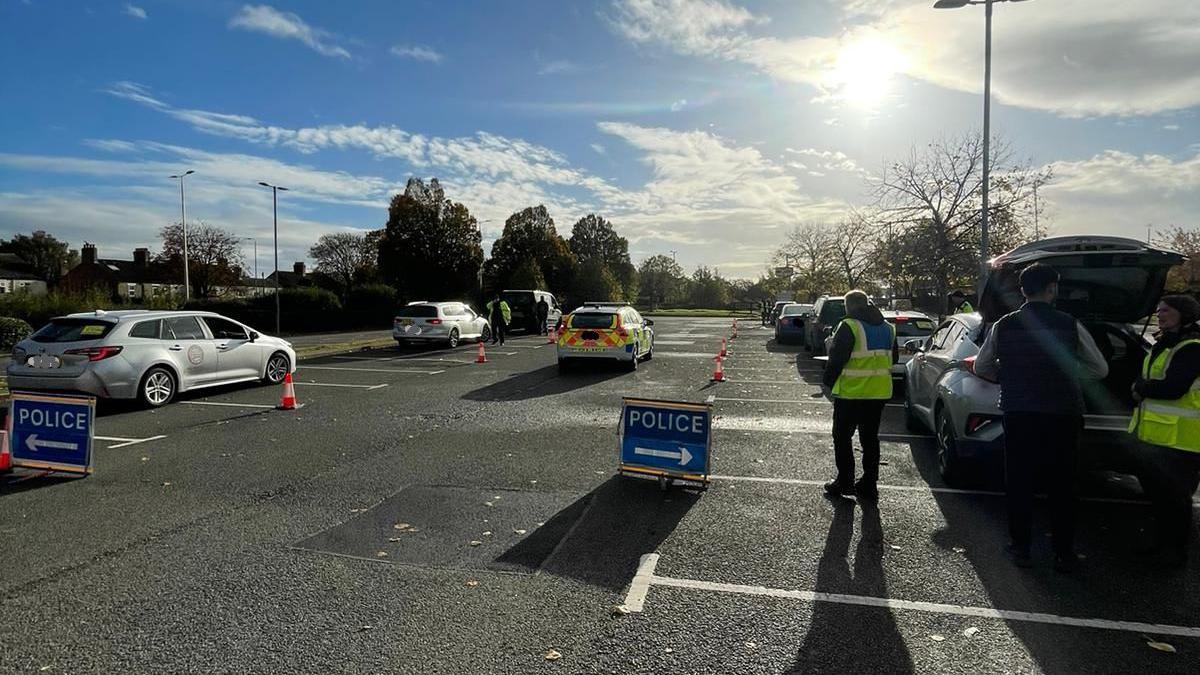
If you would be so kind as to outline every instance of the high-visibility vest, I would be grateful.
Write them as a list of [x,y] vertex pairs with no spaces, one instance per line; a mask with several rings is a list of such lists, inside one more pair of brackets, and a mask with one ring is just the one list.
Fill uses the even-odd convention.
[[962,314],[971,313],[975,311],[973,307],[969,301],[964,300],[958,307],[955,312],[957,314]]
[[[505,324],[509,324],[511,321],[511,311],[510,307],[506,301],[501,300],[499,305],[502,317]],[[494,301],[489,301],[487,305],[488,318],[490,322]]]
[[854,334],[854,346],[850,357],[834,385],[832,393],[835,397],[847,399],[891,399],[893,391],[891,371],[895,328],[892,324],[885,322],[881,325],[865,325],[857,319],[845,318],[841,323],[848,326]]
[[[1134,413],[1129,426],[1129,433],[1135,433],[1142,442],[1200,454],[1200,377],[1191,384],[1190,390],[1179,399],[1143,399]],[[1165,379],[1172,357],[1178,350],[1187,345],[1200,344],[1200,339],[1187,339],[1153,357],[1151,353],[1145,357],[1142,376],[1147,381]]]

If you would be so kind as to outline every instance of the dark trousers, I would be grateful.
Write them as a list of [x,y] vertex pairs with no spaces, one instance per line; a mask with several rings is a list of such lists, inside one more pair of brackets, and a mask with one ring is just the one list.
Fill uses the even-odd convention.
[[1147,497],[1151,502],[1156,522],[1157,544],[1171,551],[1186,555],[1188,544],[1193,528],[1193,516],[1192,497],[1200,483],[1200,454],[1143,443],[1140,449],[1141,465],[1138,476]]
[[852,439],[857,429],[863,451],[863,469],[862,482],[874,485],[878,480],[880,454],[879,427],[886,400],[848,399],[834,398],[833,423],[833,434],[835,461],[837,472],[836,480],[843,485],[849,486],[854,482],[855,468]]
[[507,325],[502,321],[493,322],[492,329],[492,344],[496,344],[498,342],[502,345],[504,344]]
[[548,334],[547,315],[539,314],[538,319],[538,324],[537,328],[539,334],[544,335]]
[[1025,549],[1031,545],[1035,481],[1037,476],[1044,475],[1050,503],[1054,551],[1060,554],[1073,554],[1075,527],[1076,477],[1079,437],[1082,426],[1082,416],[1029,412],[1006,412],[1003,419],[1005,439],[1005,473],[1010,534],[1014,545]]

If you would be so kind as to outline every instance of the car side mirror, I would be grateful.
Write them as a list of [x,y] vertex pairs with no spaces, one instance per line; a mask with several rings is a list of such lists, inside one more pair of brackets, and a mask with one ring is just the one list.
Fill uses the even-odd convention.
[[903,347],[906,353],[911,354],[916,354],[923,351],[923,341],[919,339],[910,339],[904,343]]
[[249,334],[249,340],[250,342],[254,342],[261,337],[260,334],[252,330]]

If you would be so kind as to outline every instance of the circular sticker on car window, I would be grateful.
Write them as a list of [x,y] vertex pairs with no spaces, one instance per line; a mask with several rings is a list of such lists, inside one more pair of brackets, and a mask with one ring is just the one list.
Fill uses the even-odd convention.
[[197,345],[191,345],[187,351],[187,356],[190,363],[194,365],[199,365],[203,362],[204,356],[202,348]]

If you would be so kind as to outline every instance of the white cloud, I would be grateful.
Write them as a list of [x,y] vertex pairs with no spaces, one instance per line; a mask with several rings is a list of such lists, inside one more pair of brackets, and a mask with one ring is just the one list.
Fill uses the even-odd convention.
[[148,18],[147,12],[141,7],[126,3],[123,10],[126,15],[139,19],[144,20]]
[[602,144],[594,143],[589,145],[596,153],[601,154],[606,154],[606,148]]
[[670,108],[671,112],[678,112],[682,110],[686,107],[688,103],[686,99],[679,99],[671,104]]
[[1177,131],[1180,129],[1180,125],[1176,124],[1165,124],[1162,128],[1169,131]]
[[395,45],[390,48],[390,53],[398,57],[438,64],[444,59],[442,54],[429,47],[417,45]]
[[107,152],[131,152],[137,150],[137,144],[128,141],[113,139],[87,139],[83,141],[86,146]]
[[268,5],[243,5],[239,11],[228,23],[229,28],[263,33],[277,38],[297,40],[317,52],[325,56],[349,59],[351,55],[347,50],[331,42],[332,34],[324,30],[312,27],[297,15],[290,12],[282,12]]
[[809,164],[796,163],[798,169],[808,169],[812,167],[827,171],[839,171],[852,174],[865,175],[869,173],[857,164],[854,160],[841,151],[819,150],[812,148],[794,149],[789,147],[785,149],[787,153],[808,158]]
[[[954,90],[976,93],[982,89],[982,17],[976,7],[952,11],[934,11],[927,0],[856,0],[841,7],[841,32],[835,37],[780,37],[755,34],[767,20],[722,0],[617,0],[613,24],[618,32],[635,43],[664,45],[679,53],[747,64],[778,79],[811,85],[818,89],[820,100],[833,100],[865,79],[870,84],[886,79],[877,69],[899,72]],[[1138,3],[1099,3],[1092,0],[1059,0],[997,7],[994,28],[993,93],[1000,102],[1072,116],[1148,114],[1200,105],[1200,4],[1189,0],[1162,0],[1150,11]]]
[[581,69],[579,65],[569,60],[563,59],[558,59],[547,62],[541,65],[536,74],[543,76],[561,74],[567,74],[577,72]]

